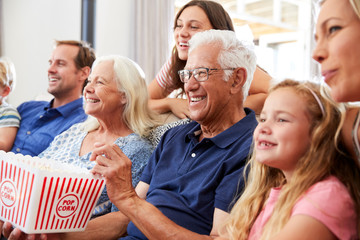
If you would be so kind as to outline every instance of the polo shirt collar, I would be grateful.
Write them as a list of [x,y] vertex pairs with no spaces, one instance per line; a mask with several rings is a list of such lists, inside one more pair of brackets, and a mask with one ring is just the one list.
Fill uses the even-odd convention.
[[[221,133],[212,138],[207,138],[220,148],[226,148],[233,143],[243,136],[243,135],[249,131],[253,131],[257,124],[255,114],[251,109],[245,108],[245,110],[246,116],[232,126]],[[185,141],[190,141],[190,139],[194,138],[200,134],[201,132],[200,124],[196,124],[185,136]],[[203,141],[206,139],[204,137]],[[236,132],[236,134],[233,133]]]
[[69,103],[64,105],[57,108],[51,108],[51,107],[53,103],[54,99],[51,100],[44,108],[44,110],[49,110],[54,109],[58,111],[59,113],[65,117],[67,117],[71,115],[73,111],[74,111],[80,107],[83,106],[83,98],[81,97]]
[[51,107],[53,104],[54,99],[51,100],[51,101],[47,103],[44,107],[45,112],[46,111],[50,109],[51,109]]

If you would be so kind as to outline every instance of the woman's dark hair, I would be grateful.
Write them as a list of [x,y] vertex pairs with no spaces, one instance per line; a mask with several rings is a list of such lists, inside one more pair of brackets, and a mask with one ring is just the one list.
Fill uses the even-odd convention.
[[[192,0],[182,7],[178,12],[175,18],[174,25],[174,30],[176,27],[177,21],[183,11],[188,7],[197,6],[203,9],[209,20],[213,28],[213,29],[226,30],[230,30],[234,31],[234,27],[231,19],[229,15],[222,6],[222,5],[218,3],[213,1],[199,0]],[[171,58],[170,70],[169,74],[174,83],[174,88],[177,89],[181,88],[182,90],[180,94],[184,93],[184,84],[180,80],[178,75],[178,71],[184,69],[186,64],[186,60],[181,60],[178,56],[178,52],[175,45],[174,47]]]

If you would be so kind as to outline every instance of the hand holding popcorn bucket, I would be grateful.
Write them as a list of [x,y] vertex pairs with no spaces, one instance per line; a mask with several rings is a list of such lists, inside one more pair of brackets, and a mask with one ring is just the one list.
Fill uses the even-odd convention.
[[28,234],[37,233],[49,233],[60,232],[81,231],[85,230],[95,206],[104,187],[105,183],[104,179],[98,177],[91,174],[88,170],[70,165],[47,160],[36,157],[24,156],[20,154],[6,153],[0,150],[0,219],[11,223],[16,227]]

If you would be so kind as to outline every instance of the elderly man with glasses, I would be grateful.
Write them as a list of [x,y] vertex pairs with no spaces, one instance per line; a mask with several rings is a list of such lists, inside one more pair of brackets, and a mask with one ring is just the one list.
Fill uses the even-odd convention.
[[250,149],[253,131],[257,124],[254,111],[242,107],[242,103],[248,92],[256,65],[256,58],[251,46],[246,45],[237,39],[233,31],[210,30],[205,32],[197,33],[190,41],[189,57],[184,70],[179,71],[180,78],[185,84],[185,89],[189,103],[191,123],[174,128],[165,133],[142,175],[140,182],[134,190],[131,184],[131,161],[114,145],[97,146],[94,150],[91,158],[97,162],[92,171],[105,177],[109,199],[121,210],[91,220],[85,232],[77,233],[68,233],[60,235],[61,239],[114,239],[125,236],[121,239],[209,239],[218,235],[219,229],[231,210],[231,204],[243,185],[243,171]]

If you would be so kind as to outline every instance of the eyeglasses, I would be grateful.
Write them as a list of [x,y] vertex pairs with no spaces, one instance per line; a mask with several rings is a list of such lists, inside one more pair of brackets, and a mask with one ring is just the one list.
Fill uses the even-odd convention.
[[214,71],[219,70],[235,70],[235,68],[218,69],[216,68],[208,68],[200,67],[202,68],[198,68],[191,70],[182,70],[178,71],[178,72],[180,79],[183,83],[187,83],[191,77],[193,75],[196,81],[201,82],[208,80],[210,70]]

